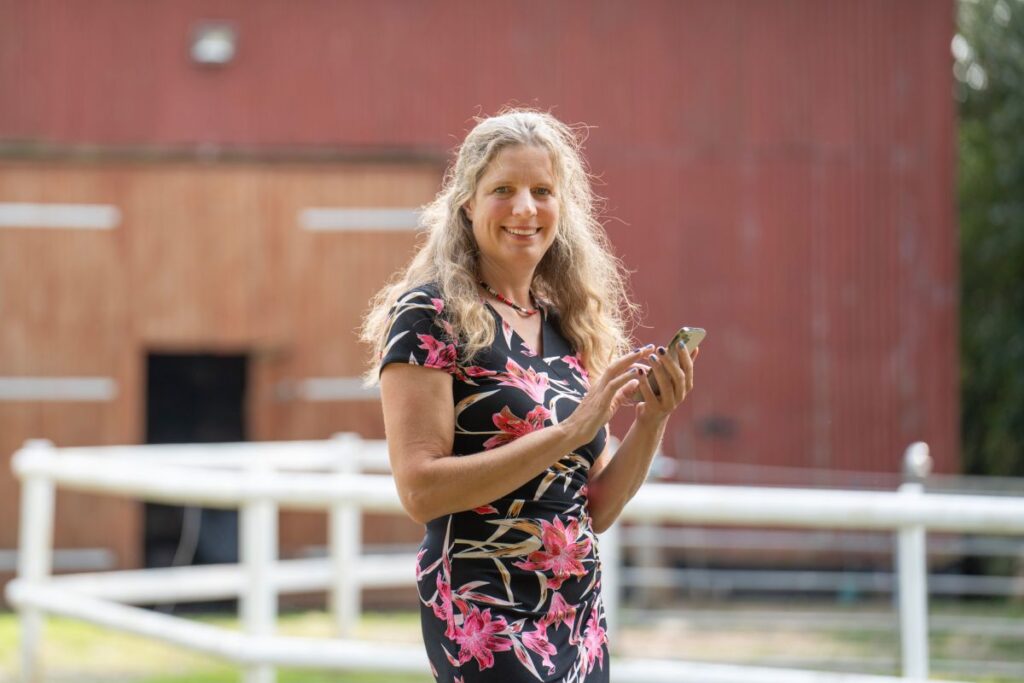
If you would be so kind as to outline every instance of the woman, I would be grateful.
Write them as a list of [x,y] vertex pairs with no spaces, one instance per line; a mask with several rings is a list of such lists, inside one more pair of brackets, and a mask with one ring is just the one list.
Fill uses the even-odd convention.
[[[608,680],[607,644],[595,533],[607,529],[642,483],[669,416],[693,387],[693,358],[650,346],[627,352],[626,316],[632,312],[618,264],[595,217],[594,198],[574,131],[546,113],[512,110],[480,121],[464,141],[435,201],[426,208],[427,241],[398,279],[379,293],[363,327],[363,339],[375,347],[385,424],[392,466],[403,507],[427,528],[416,566],[424,640],[435,679],[447,683],[545,681],[592,683]],[[640,387],[634,423],[613,458],[607,447],[607,423]],[[662,390],[657,396],[643,377],[652,372]]]

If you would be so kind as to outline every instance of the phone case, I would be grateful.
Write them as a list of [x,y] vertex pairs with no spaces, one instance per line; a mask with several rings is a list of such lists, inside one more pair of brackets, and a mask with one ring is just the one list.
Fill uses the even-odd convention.
[[[682,327],[675,334],[666,348],[668,352],[678,359],[678,345],[680,342],[684,343],[686,348],[689,353],[696,349],[706,336],[706,332],[703,328],[687,327]],[[653,374],[649,374],[647,378],[655,395],[660,395],[658,384]],[[643,401],[643,396],[638,389],[633,396],[634,403]]]

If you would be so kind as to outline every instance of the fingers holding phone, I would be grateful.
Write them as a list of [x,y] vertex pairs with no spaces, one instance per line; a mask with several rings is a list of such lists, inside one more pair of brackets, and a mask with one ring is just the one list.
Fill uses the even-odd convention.
[[660,413],[668,413],[675,409],[694,386],[694,368],[693,363],[699,352],[698,346],[706,335],[706,331],[700,328],[682,327],[673,337],[667,347],[659,347],[656,353],[649,355],[646,360],[650,362],[641,368],[648,381],[641,381],[637,392],[632,396],[635,402],[641,402]]
[[700,352],[700,348],[695,348],[691,351],[685,352],[681,344],[678,356],[678,364],[684,377],[684,392],[688,393],[693,389],[694,383],[694,362]]
[[657,380],[659,388],[658,399],[663,408],[670,410],[682,400],[685,394],[685,376],[677,359],[679,354],[673,354],[665,347],[658,347],[657,355],[652,354],[650,358],[653,377]]
[[606,425],[617,410],[626,403],[626,398],[633,393],[636,386],[646,383],[637,362],[651,349],[644,347],[616,359],[607,367],[602,375],[593,384],[572,415],[562,422],[564,426],[570,427],[580,446],[592,440],[598,431]]

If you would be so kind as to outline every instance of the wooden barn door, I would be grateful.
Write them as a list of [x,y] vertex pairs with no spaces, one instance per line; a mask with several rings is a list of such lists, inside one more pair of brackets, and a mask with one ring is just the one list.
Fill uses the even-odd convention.
[[[377,395],[358,386],[368,353],[357,340],[357,329],[370,297],[392,272],[411,257],[416,241],[417,208],[431,199],[439,187],[441,168],[438,163],[345,161],[334,163],[86,163],[66,161],[0,162],[0,390],[0,447],[9,455],[27,438],[51,438],[58,446],[146,442],[146,365],[152,355],[213,355],[246,357],[244,420],[249,440],[325,438],[341,430],[378,438],[383,434]],[[108,548],[114,566],[139,566],[142,562],[140,505],[79,495],[61,495],[57,535],[57,546]],[[323,516],[287,513],[281,520],[283,555],[324,541]],[[0,468],[0,549],[16,546],[16,486],[8,468]],[[369,536],[409,538],[413,527],[393,518],[372,522]],[[51,395],[40,399],[40,387],[52,389]]]

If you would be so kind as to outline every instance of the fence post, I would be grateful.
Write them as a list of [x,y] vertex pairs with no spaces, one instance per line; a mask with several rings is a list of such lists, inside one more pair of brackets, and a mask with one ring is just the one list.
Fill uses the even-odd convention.
[[[902,671],[905,678],[927,681],[929,674],[926,534],[925,526],[920,525],[903,526],[897,533],[898,592],[901,634]],[[927,444],[923,442],[915,442],[908,447],[904,456],[903,470],[905,482],[899,487],[899,493],[909,499],[923,495],[923,480],[931,472],[932,462]]]
[[[240,554],[246,579],[245,589],[241,596],[240,608],[243,631],[247,636],[272,636],[276,630],[277,608],[277,589],[274,574],[278,557],[278,507],[275,500],[265,495],[251,495],[244,501],[241,513],[241,523],[242,529]],[[276,679],[275,668],[268,664],[256,663],[246,665],[243,679],[245,683],[274,683]],[[257,488],[273,475],[271,467],[267,462],[256,462],[248,469],[248,480]]]
[[[331,579],[330,606],[335,622],[337,637],[351,637],[361,616],[361,587],[359,579],[359,564],[362,547],[362,512],[360,506],[348,501],[342,500],[332,503],[329,514],[329,536],[328,543],[331,562]],[[332,436],[332,446],[336,455],[335,472],[342,475],[360,473],[359,459],[360,437],[352,433],[342,433]]]
[[[55,502],[55,485],[48,475],[29,472],[24,476],[21,488],[19,533],[18,578],[30,585],[47,581],[52,573],[52,555]],[[19,609],[21,664],[21,680],[25,683],[40,683],[44,680],[41,658],[41,647],[45,621],[45,612],[35,607],[22,605]],[[56,450],[52,441],[41,439],[27,440],[15,457],[18,460],[43,460],[55,457]]]
[[[634,590],[634,603],[645,609],[658,608],[671,593],[671,586],[657,580],[666,568],[664,545],[662,538],[663,524],[645,521],[631,524],[632,539],[630,555],[640,580],[631,582]],[[674,470],[674,463],[666,457],[659,446],[655,452],[645,482],[657,481]],[[620,550],[625,544],[624,533],[620,531]],[[620,559],[620,566],[625,567],[625,557]],[[619,445],[616,439],[615,448]]]

